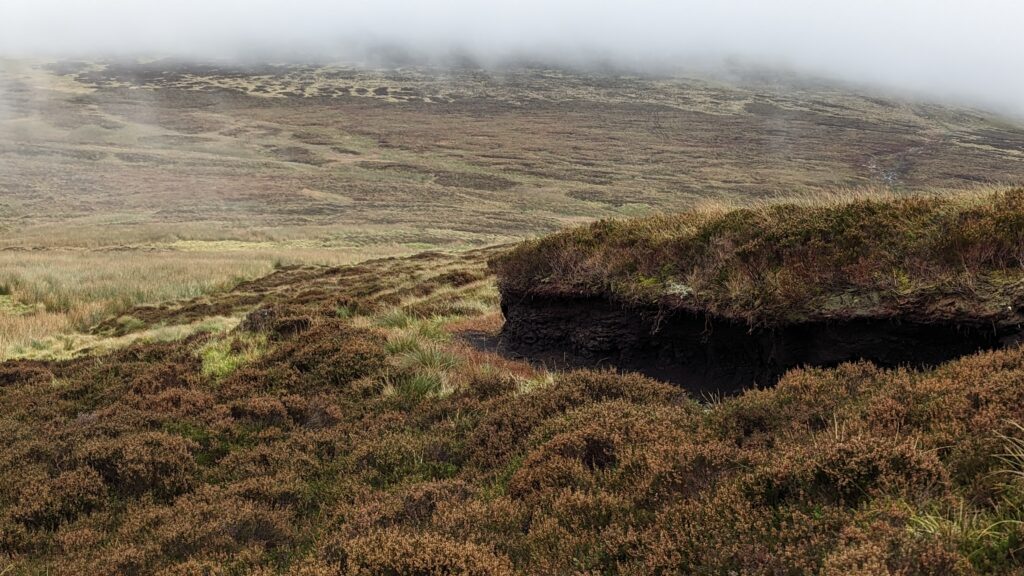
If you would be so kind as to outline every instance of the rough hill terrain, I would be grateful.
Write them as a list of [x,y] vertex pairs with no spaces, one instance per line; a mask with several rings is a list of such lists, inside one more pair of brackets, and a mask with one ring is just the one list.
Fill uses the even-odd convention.
[[338,249],[388,244],[423,246],[487,244],[553,230],[580,219],[687,207],[707,198],[749,200],[872,185],[914,190],[939,190],[976,184],[1020,182],[1024,148],[1024,128],[1017,122],[979,111],[902,100],[855,87],[741,69],[730,75],[625,75],[617,71],[578,71],[523,67],[502,69],[414,67],[372,70],[349,66],[237,66],[173,62],[42,63],[7,61],[0,68],[0,84],[5,108],[0,116],[0,225],[19,233],[5,238],[0,246],[81,246],[73,239],[90,231],[91,246],[130,245],[173,248],[175,240],[305,243]]
[[732,391],[755,383],[770,384],[790,368],[806,364],[826,366],[864,358],[888,366],[937,364],[976,350],[1018,344],[1024,338],[1024,189],[955,197],[870,198],[834,204],[777,204],[756,208],[691,212],[631,221],[604,221],[523,244],[496,263],[507,321],[504,334],[515,349],[553,359],[567,354],[667,377],[699,391]]
[[[1013,346],[968,355],[936,367],[883,369],[866,362],[789,371],[774,387],[700,402],[680,388],[640,376],[604,371],[554,371],[492,351],[502,327],[497,286],[486,261],[509,264],[503,249],[453,254],[431,253],[337,268],[289,267],[230,291],[172,305],[139,308],[96,329],[111,339],[146,334],[161,325],[190,325],[212,313],[241,320],[230,333],[195,332],[176,342],[139,341],[127,347],[62,362],[25,360],[0,364],[0,572],[7,574],[635,574],[1015,574],[1024,567],[1024,428],[1024,348]],[[837,217],[854,211],[883,231],[891,213],[1020,215],[1019,193],[1007,192],[986,202],[955,204],[925,200],[846,204],[795,215],[784,223],[797,232],[807,213]],[[620,236],[595,238],[600,229],[653,230],[643,223],[596,225],[521,248],[510,257],[526,258],[541,246],[564,246],[567,239],[594,237],[593,252],[616,253]],[[1012,250],[967,270],[979,278],[1020,275]],[[702,217],[702,221],[782,223],[767,210]],[[903,229],[884,246],[927,243]],[[979,226],[976,233],[997,241],[1004,228]],[[952,253],[972,254],[967,243]],[[722,267],[735,264],[725,250]]]
[[976,110],[907,100],[857,87],[749,69],[629,75],[617,70],[570,70],[524,65],[499,68],[406,66],[372,69],[351,65],[237,65],[170,61],[44,62],[0,61],[0,358],[80,349],[83,338],[66,336],[137,304],[189,298],[272,272],[274,264],[342,264],[433,249],[469,249],[522,240],[595,219],[682,210],[711,200],[742,206],[766,199],[819,196],[839,188],[880,188],[909,193],[1022,182],[1024,128],[1019,121]]

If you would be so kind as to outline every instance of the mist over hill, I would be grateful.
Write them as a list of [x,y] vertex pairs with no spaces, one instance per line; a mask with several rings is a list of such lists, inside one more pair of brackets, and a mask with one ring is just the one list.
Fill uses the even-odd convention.
[[577,0],[502,2],[388,0],[377,2],[306,0],[284,3],[261,0],[251,2],[186,0],[179,2],[101,0],[85,3],[62,0],[10,0],[0,7],[0,54],[90,57],[102,55],[281,60],[340,57],[376,59],[384,52],[441,60],[466,57],[487,65],[524,57],[562,64],[610,64],[636,70],[691,65],[713,66],[732,59],[777,68],[787,68],[924,95],[1024,113],[1024,52],[1019,49],[1017,35],[1024,8],[1011,0],[972,2],[905,0],[852,2],[817,2],[810,0],[779,0],[768,2],[747,0],[664,2],[658,0],[587,2]]

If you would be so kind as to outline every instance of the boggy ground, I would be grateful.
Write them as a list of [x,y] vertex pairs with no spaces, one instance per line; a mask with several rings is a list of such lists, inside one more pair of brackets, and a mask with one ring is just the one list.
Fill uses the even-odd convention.
[[1024,568],[1024,429],[1024,349],[1017,347],[971,355],[929,370],[881,369],[866,363],[790,371],[772,388],[699,403],[677,387],[636,375],[594,371],[552,372],[481,350],[467,343],[497,336],[501,328],[498,293],[486,263],[503,249],[450,255],[435,253],[338,268],[290,267],[226,293],[172,306],[141,308],[97,330],[126,337],[159,324],[190,323],[203,314],[245,315],[231,333],[194,335],[176,342],[137,343],[110,353],[61,362],[21,361],[0,364],[0,550],[5,574],[734,574],[1014,574]]

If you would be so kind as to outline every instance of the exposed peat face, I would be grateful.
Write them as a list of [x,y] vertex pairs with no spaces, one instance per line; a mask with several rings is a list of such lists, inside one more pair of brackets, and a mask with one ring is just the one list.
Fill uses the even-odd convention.
[[830,367],[847,361],[868,360],[885,367],[908,366],[916,368],[935,365],[982,350],[1020,344],[1024,339],[1024,327],[936,323],[895,319],[856,319],[803,323],[764,328],[751,328],[745,323],[686,312],[666,312],[651,308],[628,307],[602,298],[513,298],[506,295],[501,305],[506,321],[503,331],[503,346],[511,352],[554,367],[607,367],[638,372],[677,384],[695,394],[735,393],[748,388],[771,386],[788,370],[801,366]]

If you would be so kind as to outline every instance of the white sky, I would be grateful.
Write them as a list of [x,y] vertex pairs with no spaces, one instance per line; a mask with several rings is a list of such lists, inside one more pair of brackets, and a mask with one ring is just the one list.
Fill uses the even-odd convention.
[[366,41],[396,44],[417,53],[440,53],[457,48],[488,60],[524,54],[575,62],[598,57],[626,64],[684,63],[691,58],[734,58],[779,65],[842,78],[1024,112],[1024,1],[1018,0],[483,0],[0,0],[0,55],[89,57],[98,55],[220,57],[290,55],[303,51],[338,55],[341,46]]

